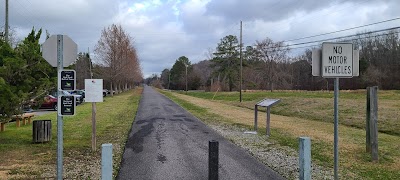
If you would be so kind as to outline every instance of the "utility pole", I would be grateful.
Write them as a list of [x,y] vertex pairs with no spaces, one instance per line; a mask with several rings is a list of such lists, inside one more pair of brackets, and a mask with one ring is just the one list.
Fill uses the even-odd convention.
[[242,21],[240,21],[240,102],[242,102]]
[[5,42],[8,43],[9,43],[9,35],[8,28],[9,30],[8,19],[8,0],[6,0],[6,6],[5,4],[6,8],[5,6],[6,10],[6,12],[5,19],[6,17],[5,22],[5,35],[4,33],[5,38]]
[[188,91],[188,87],[187,76],[187,69],[188,65],[186,64],[185,63],[186,71],[186,95]]

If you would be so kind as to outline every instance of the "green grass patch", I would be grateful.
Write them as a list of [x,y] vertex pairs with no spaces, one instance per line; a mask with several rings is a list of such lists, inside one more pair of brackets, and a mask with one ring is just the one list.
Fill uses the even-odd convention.
[[[97,110],[96,123],[96,134],[97,139],[96,152],[92,152],[91,144],[92,124],[92,103],[87,103],[77,106],[76,116],[63,117],[63,128],[64,166],[68,173],[68,168],[84,169],[92,164],[84,163],[74,165],[72,159],[83,161],[100,159],[101,155],[101,144],[110,143],[114,144],[114,168],[116,171],[119,167],[125,143],[130,129],[134,120],[140,99],[142,88],[140,88],[116,95],[113,97],[105,97],[103,103],[96,103]],[[56,162],[57,138],[57,120],[56,111],[48,114],[40,116],[34,118],[34,120],[52,120],[52,139],[50,143],[36,144],[32,143],[32,125],[27,125],[16,128],[14,123],[8,123],[5,131],[0,133],[0,154],[2,154],[2,158],[0,158],[0,166],[5,166],[10,176],[6,178],[18,177],[22,175],[29,179],[42,178],[43,167],[49,164],[54,167],[55,174]],[[77,178],[75,177],[68,177],[64,171],[65,178]],[[30,169],[25,167],[36,167]]]

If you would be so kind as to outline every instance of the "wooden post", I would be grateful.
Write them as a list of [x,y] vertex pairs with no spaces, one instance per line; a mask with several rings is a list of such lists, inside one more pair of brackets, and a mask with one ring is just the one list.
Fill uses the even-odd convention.
[[92,151],[95,152],[96,150],[96,103],[94,102],[92,102]]
[[29,116],[28,119],[28,124],[31,124],[31,120],[32,116]]
[[34,143],[40,143],[47,142],[51,141],[52,136],[51,135],[51,120],[35,120],[37,121],[33,121],[32,132],[32,139]]
[[5,130],[5,123],[0,123],[0,132],[6,131]]
[[25,117],[21,117],[22,121],[22,125],[26,125],[27,118]]
[[367,93],[366,110],[366,152],[369,153],[371,152],[370,134],[370,87],[367,87]]
[[374,162],[378,162],[378,128],[377,124],[378,118],[378,100],[377,93],[378,87],[376,86],[370,88],[370,113],[369,126],[371,149],[371,153],[372,161]]
[[20,127],[20,117],[16,116],[16,127]]

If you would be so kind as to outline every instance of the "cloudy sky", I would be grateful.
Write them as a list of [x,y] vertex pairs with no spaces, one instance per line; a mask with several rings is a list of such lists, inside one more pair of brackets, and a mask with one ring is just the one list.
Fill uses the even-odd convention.
[[[99,38],[102,29],[114,23],[119,24],[134,38],[134,43],[138,51],[144,75],[149,76],[154,73],[159,73],[166,68],[171,68],[177,58],[181,56],[187,56],[193,64],[206,58],[210,49],[214,49],[222,37],[232,34],[239,37],[240,21],[243,21],[243,42],[245,46],[254,44],[256,40],[261,40],[268,37],[276,41],[285,41],[290,44],[353,34],[357,32],[371,31],[400,26],[400,19],[380,24],[329,35],[295,41],[287,41],[288,40],[326,33],[400,17],[400,2],[396,0],[9,0],[9,26],[15,33],[18,39],[24,38],[33,27],[48,30],[50,34],[64,34],[72,38],[78,45],[78,51],[85,52],[93,50]],[[5,14],[5,0],[0,0],[0,26],[4,30]]]

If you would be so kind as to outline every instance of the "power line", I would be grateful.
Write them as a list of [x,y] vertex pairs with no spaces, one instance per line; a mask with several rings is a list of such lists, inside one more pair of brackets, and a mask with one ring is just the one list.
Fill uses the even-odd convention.
[[[396,34],[400,32],[390,32],[388,33],[378,34],[373,36],[365,37],[361,37],[350,39],[345,40],[347,41],[351,41],[363,39],[373,38],[383,36],[391,35],[392,34]],[[312,45],[302,46],[298,47],[290,48],[290,50],[295,49],[305,48],[310,47],[320,46],[322,44],[316,44]],[[357,34],[349,36],[338,37],[334,39],[343,39],[341,38],[356,36],[360,35],[371,34],[375,32],[366,32],[368,33]],[[313,43],[319,43],[327,40],[319,40],[321,41],[310,42],[310,44]],[[268,51],[269,48],[270,49],[277,48],[275,47],[270,47],[266,48],[267,52],[274,52],[272,51]],[[283,49],[279,49],[277,50],[273,50],[276,51],[284,51]],[[280,46],[283,47],[291,47],[289,46]],[[400,27],[397,27],[397,29],[400,28]],[[393,30],[392,28],[389,29]]]
[[347,38],[355,36],[358,36],[368,34],[376,33],[380,32],[393,30],[398,29],[400,28],[400,26],[396,26],[398,27],[395,27],[384,29],[373,31],[362,33],[355,34],[351,35],[344,36],[332,38],[330,38],[319,40],[305,42],[292,44],[284,46],[280,46],[283,47],[288,47],[300,45],[315,43],[324,41],[328,41],[340,39]]
[[395,18],[387,20],[377,22],[369,24],[358,26],[350,28],[340,30],[326,33],[315,35],[299,38],[287,40],[282,41],[282,42],[295,41],[305,39],[316,37],[319,37],[320,36],[332,34],[345,31],[356,29],[369,26],[383,23],[392,21],[397,20],[399,20],[400,18],[400,17],[396,17],[398,18]]

